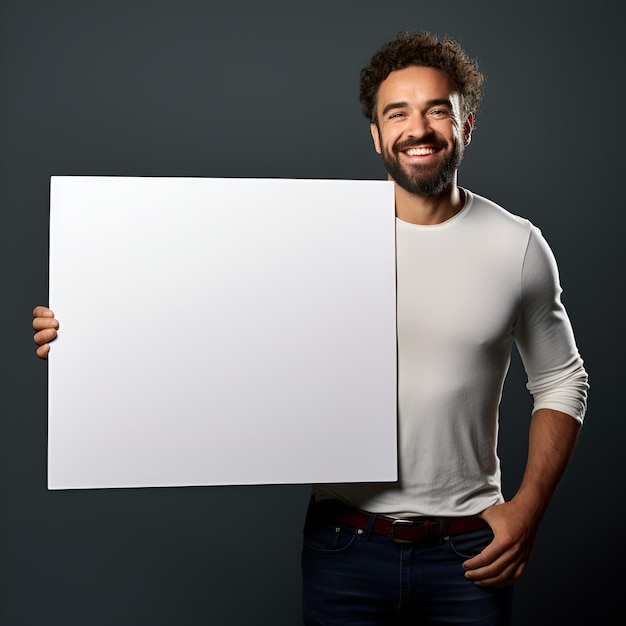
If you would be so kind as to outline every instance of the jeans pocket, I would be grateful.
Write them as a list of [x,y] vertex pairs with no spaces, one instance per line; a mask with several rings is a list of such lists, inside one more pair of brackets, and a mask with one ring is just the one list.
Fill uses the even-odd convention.
[[303,534],[303,544],[305,548],[321,553],[337,553],[345,551],[350,548],[358,534],[357,529],[336,524],[332,522],[319,520],[313,521],[308,520],[305,526]]
[[463,559],[468,559],[473,557],[480,553],[493,539],[493,533],[490,527],[450,537],[449,544],[454,553]]

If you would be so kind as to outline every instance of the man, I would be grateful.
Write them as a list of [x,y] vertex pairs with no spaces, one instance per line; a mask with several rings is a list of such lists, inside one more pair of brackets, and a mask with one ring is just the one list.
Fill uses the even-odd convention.
[[[512,584],[524,571],[544,511],[574,448],[586,407],[587,378],[560,295],[557,268],[551,251],[535,226],[457,185],[457,170],[471,135],[482,92],[483,76],[456,42],[426,33],[401,33],[377,52],[361,73],[361,100],[374,142],[396,190],[397,255],[399,479],[396,483],[315,485],[305,525],[303,554],[304,614],[305,624],[464,624],[499,626],[510,622]],[[497,453],[498,406],[514,340],[520,350],[534,400],[527,465],[519,490],[509,502],[503,502]],[[34,324],[38,355],[45,358],[59,325],[49,308],[36,307]]]

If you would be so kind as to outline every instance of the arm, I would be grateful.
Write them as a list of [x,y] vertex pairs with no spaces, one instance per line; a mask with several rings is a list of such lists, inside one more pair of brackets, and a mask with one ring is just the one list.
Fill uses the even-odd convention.
[[521,484],[515,496],[508,502],[488,508],[480,514],[491,526],[494,533],[493,542],[480,554],[464,563],[466,577],[481,585],[506,585],[520,577],[526,566],[542,516],[572,453],[586,409],[587,375],[577,348],[569,319],[560,298],[561,290],[556,262],[550,248],[537,230],[533,230],[529,239],[522,275],[520,312],[513,332],[529,379],[527,386],[534,398],[533,415],[530,426],[528,458]]
[[38,346],[36,353],[41,359],[46,359],[50,349],[49,343],[56,338],[59,325],[58,321],[55,319],[53,311],[46,307],[42,306],[36,306],[33,311],[33,328],[37,331],[34,335],[34,341]]
[[515,496],[508,502],[490,507],[480,515],[489,523],[494,533],[493,542],[479,554],[463,564],[467,577],[479,585],[500,586],[509,584],[521,576],[527,564],[541,519],[573,452],[581,424],[569,415],[556,410],[540,409],[535,412],[531,421],[527,464],[521,484]]

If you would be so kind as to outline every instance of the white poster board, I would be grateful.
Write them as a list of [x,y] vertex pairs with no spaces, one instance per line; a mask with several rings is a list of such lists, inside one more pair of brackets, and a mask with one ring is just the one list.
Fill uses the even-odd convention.
[[51,179],[50,258],[50,304],[61,324],[49,357],[49,444],[48,485],[50,489],[381,481],[396,480],[396,383],[395,220],[392,184],[385,181],[96,177],[58,177]]

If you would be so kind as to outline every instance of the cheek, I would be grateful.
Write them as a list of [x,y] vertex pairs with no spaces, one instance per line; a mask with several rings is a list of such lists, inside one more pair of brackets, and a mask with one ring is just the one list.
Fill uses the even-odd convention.
[[398,141],[400,137],[397,133],[391,133],[387,132],[387,133],[379,135],[379,139],[378,148],[379,153],[383,151],[393,154],[393,149],[395,145]]
[[458,123],[457,122],[453,122],[450,126],[448,133],[450,133],[454,138],[458,139],[462,139],[463,137],[463,130],[462,126]]

